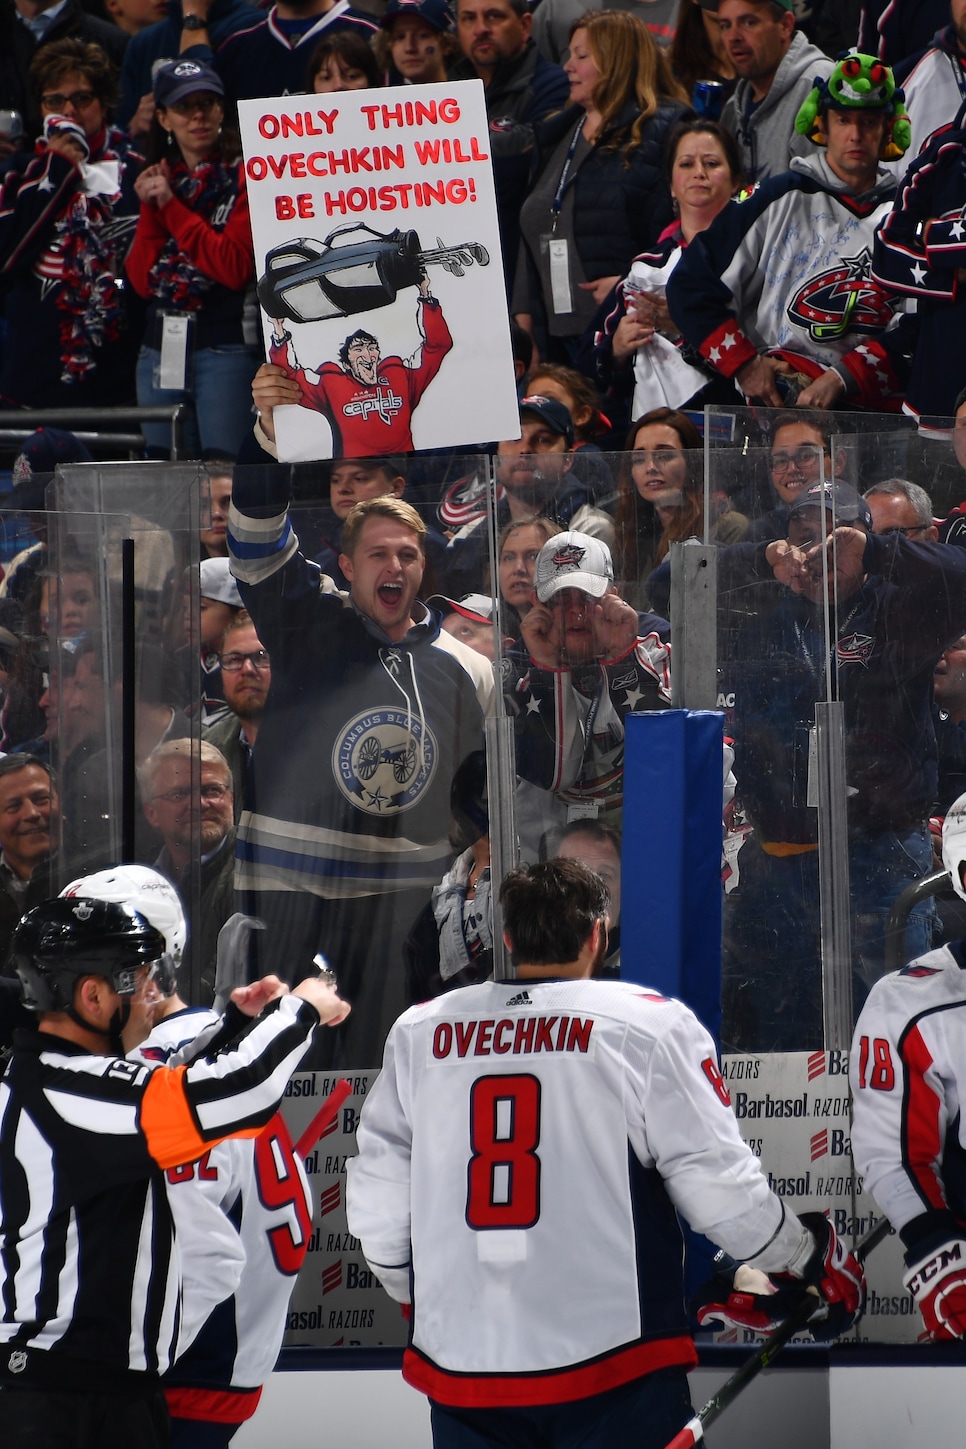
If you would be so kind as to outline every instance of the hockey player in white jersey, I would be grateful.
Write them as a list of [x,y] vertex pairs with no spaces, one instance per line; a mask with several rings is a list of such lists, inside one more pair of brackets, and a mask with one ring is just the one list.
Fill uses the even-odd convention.
[[[901,970],[879,980],[872,989],[857,1022],[850,1057],[850,1077],[854,1101],[853,1158],[876,1202],[897,1230],[904,1245],[906,1267],[903,1282],[922,1314],[925,1338],[938,1341],[966,1338],[966,1129],[961,1116],[966,1077],[966,942],[959,940],[922,955]],[[943,860],[958,896],[966,900],[966,794],[950,807],[943,825]]]
[[[739,1135],[711,1036],[684,1005],[634,984],[590,980],[606,950],[606,890],[599,878],[578,861],[556,860],[510,872],[499,892],[517,978],[460,989],[405,1012],[389,1033],[382,1071],[363,1109],[357,1136],[359,1155],[348,1163],[348,1224],[389,1295],[412,1306],[403,1377],[430,1397],[435,1449],[542,1444],[661,1449],[692,1415],[685,1374],[697,1360],[684,1305],[682,1236],[677,1214],[758,1271],[761,1293],[737,1293],[718,1282],[704,1295],[700,1316],[764,1329],[811,1285],[817,1289],[815,1333],[840,1333],[860,1313],[865,1289],[860,1268],[819,1213],[806,1226],[770,1191],[758,1161]],[[765,1274],[783,1275],[773,1298]]]
[[[171,1420],[171,1449],[221,1449],[256,1410],[263,1386],[279,1355],[289,1300],[311,1236],[312,1197],[284,1119],[279,1112],[256,1139],[227,1139],[195,1162],[167,1170],[167,1194],[176,1226],[184,1279],[182,1327],[176,1361],[165,1377],[164,1389]],[[99,872],[67,885],[63,894],[129,904],[164,934],[168,947],[167,971],[157,977],[165,996],[149,1036],[127,1055],[148,1064],[169,1063],[221,1018],[206,1008],[192,1008],[177,994],[176,973],[186,941],[185,919],[177,891],[160,873],[144,866],[124,865]]]

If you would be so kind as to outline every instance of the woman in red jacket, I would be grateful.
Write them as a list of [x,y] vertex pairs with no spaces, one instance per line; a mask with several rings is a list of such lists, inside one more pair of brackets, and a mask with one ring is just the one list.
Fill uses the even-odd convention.
[[[243,165],[237,136],[224,128],[223,85],[213,69],[182,58],[160,67],[154,79],[156,109],[147,145],[149,163],[136,182],[141,214],[125,267],[133,288],[148,301],[148,325],[136,368],[139,405],[190,404],[185,439],[187,456],[234,456],[251,424],[251,380],[259,364],[254,305],[246,311],[246,298],[254,283],[254,263]],[[144,424],[149,455],[167,456],[170,433],[165,424]]]

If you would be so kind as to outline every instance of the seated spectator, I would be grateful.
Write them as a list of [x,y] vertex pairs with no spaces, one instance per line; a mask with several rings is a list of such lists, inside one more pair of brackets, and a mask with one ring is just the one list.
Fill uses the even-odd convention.
[[[623,596],[637,608],[653,607],[665,615],[669,588],[668,569],[652,584],[652,573],[666,557],[673,542],[707,535],[712,542],[737,543],[748,529],[747,517],[728,508],[726,499],[714,500],[715,517],[704,519],[703,453],[699,431],[685,414],[660,407],[633,423],[618,480],[617,534],[619,539],[618,570]],[[658,604],[651,591],[656,584]]]
[[248,787],[250,761],[271,683],[271,663],[247,612],[242,610],[227,625],[220,647],[221,676],[227,711],[215,721],[203,724],[203,738],[220,750],[232,771],[235,824],[239,820]]
[[434,594],[426,602],[440,614],[442,629],[493,663],[495,656],[493,602],[491,596],[479,594],[470,594],[458,601]]
[[[160,67],[153,82],[157,111],[146,141],[147,165],[134,184],[141,204],[136,232],[125,266],[130,283],[147,304],[147,328],[137,365],[137,395],[140,406],[187,406],[184,443],[188,457],[200,457],[203,449],[234,456],[252,425],[251,382],[259,363],[259,349],[245,341],[243,318],[246,293],[254,280],[254,262],[245,177],[238,136],[233,127],[226,129],[223,84],[212,69],[186,59]],[[150,457],[168,457],[170,438],[167,424],[144,422],[142,428]]]
[[[539,126],[540,171],[520,212],[522,244],[510,309],[519,324],[531,332],[543,357],[573,365],[577,362],[582,334],[590,327],[600,304],[629,268],[634,256],[648,248],[672,220],[672,205],[661,160],[668,133],[686,111],[687,97],[642,22],[626,11],[594,11],[570,28],[570,57],[565,69],[570,85],[570,106]],[[551,228],[556,238],[558,261],[552,270],[545,238]]]
[[178,887],[185,905],[189,924],[188,960],[201,986],[199,1004],[209,1004],[214,996],[217,935],[233,909],[232,883],[235,835],[231,773],[225,758],[212,744],[179,738],[160,745],[138,769],[144,813],[163,838],[163,849],[152,865]]
[[431,900],[417,919],[404,945],[408,991],[414,1004],[460,986],[477,984],[493,974],[493,925],[491,892],[489,824],[485,753],[479,750],[469,755],[454,775],[451,790],[450,847],[457,853],[452,865],[432,892]]
[[[523,398],[520,404],[521,438],[497,444],[497,525],[502,528],[506,522],[542,515],[561,525],[569,524],[610,544],[615,530],[610,516],[593,506],[589,488],[572,479],[574,432],[569,410],[556,400],[536,395]],[[444,496],[439,509],[444,525],[469,513],[469,520],[452,536],[444,566],[446,586],[452,596],[479,591],[485,584],[488,534],[482,481],[479,477],[453,486]]]
[[23,913],[54,895],[58,887],[55,850],[59,821],[58,803],[48,762],[30,753],[13,753],[0,757],[0,971],[8,974],[6,963],[13,932]]
[[453,30],[455,17],[446,0],[388,0],[379,33],[372,44],[378,63],[387,74],[388,85],[444,83],[448,77],[448,67],[458,53],[458,46]]
[[766,513],[752,520],[745,537],[749,543],[786,537],[790,507],[806,489],[832,477],[830,429],[820,413],[809,417],[792,413],[787,421],[778,421],[772,434],[770,460],[770,482],[778,501]]
[[200,635],[197,642],[191,637],[193,628],[191,590],[186,586],[184,597],[184,630],[188,641],[178,653],[177,658],[183,681],[183,697],[187,707],[193,707],[195,683],[192,677],[200,666],[200,705],[203,719],[212,722],[224,713],[226,703],[219,656],[225,631],[244,607],[227,558],[202,559],[199,569],[199,619]]
[[116,406],[132,397],[134,338],[127,331],[121,265],[135,227],[137,204],[133,183],[140,161],[121,132],[107,123],[117,87],[114,67],[100,47],[72,39],[42,46],[32,62],[31,74],[45,122],[33,157],[17,158],[5,176],[0,197],[0,266],[6,334],[0,370],[0,403],[6,406],[45,407]]
[[592,490],[592,502],[612,512],[614,501],[614,483],[607,461],[602,455],[600,444],[610,432],[610,422],[601,409],[601,400],[591,381],[576,369],[553,363],[543,363],[534,368],[527,380],[526,394],[549,397],[563,404],[570,412],[574,427],[573,470],[576,477]]
[[716,123],[701,119],[680,122],[669,136],[666,159],[670,193],[676,209],[677,219],[662,233],[651,250],[637,257],[617,290],[595,338],[595,361],[598,379],[618,399],[629,403],[629,418],[639,417],[657,406],[684,407],[692,398],[715,402],[739,401],[734,389],[723,389],[721,379],[700,357],[684,347],[682,335],[669,314],[665,293],[668,279],[693,237],[706,229],[737,192],[743,179],[737,146],[731,134]]
[[666,635],[666,621],[643,617],[617,593],[610,551],[602,541],[574,531],[558,534],[542,548],[535,564],[534,584],[537,601],[522,620],[522,648],[511,653],[511,672],[505,688],[508,709],[515,719],[518,775],[549,793],[545,829],[581,816],[619,824],[623,796],[624,718],[628,712],[666,708],[670,701],[670,648],[660,635]]
[[67,553],[61,560],[59,575],[46,572],[41,576],[38,607],[40,630],[54,641],[95,633],[99,619],[99,606],[97,593],[95,564],[78,555]]
[[934,524],[931,498],[922,487],[905,479],[896,477],[881,481],[865,491],[864,496],[872,515],[873,531],[878,534],[899,533],[912,540],[925,543],[938,541],[940,529]]
[[324,36],[317,45],[309,61],[307,73],[307,89],[316,94],[327,94],[380,87],[383,83],[379,65],[367,36],[356,30],[343,29]]
[[[883,156],[902,154],[895,123],[898,102],[890,73],[884,83],[856,93],[845,69],[864,58],[842,60],[802,107],[799,121],[822,152],[795,160],[791,170],[768,180],[744,201],[729,203],[706,230],[694,237],[666,282],[669,311],[689,344],[723,376],[734,380],[745,397],[776,408],[794,400],[798,406],[825,409],[846,404],[895,411],[901,406],[908,367],[902,334],[897,335],[899,302],[873,281],[869,264],[877,226],[888,217],[895,192],[895,178],[878,164]],[[722,0],[719,9],[744,6],[749,0]]]
[[202,482],[201,512],[205,523],[200,531],[201,553],[202,558],[227,558],[227,532],[234,461],[223,458],[205,458],[207,475]]
[[[58,5],[50,0],[34,3],[30,0],[10,0],[0,8],[0,106],[19,112],[27,140],[32,142],[41,130],[43,118],[39,111],[35,89],[31,83],[30,68],[39,50],[67,39],[95,45],[106,53],[114,65],[120,65],[127,42],[127,36],[114,25],[75,0]],[[0,162],[4,162],[16,149],[14,138],[1,137],[0,142]]]
[[343,523],[355,504],[370,497],[383,496],[401,497],[405,491],[404,459],[388,457],[337,461],[332,465],[329,487],[329,510],[333,516],[333,524],[323,523],[325,546],[314,558],[324,574],[328,575],[339,589],[348,590],[349,584],[339,565]]
[[580,861],[600,876],[606,886],[609,898],[607,916],[608,939],[606,956],[595,974],[600,977],[620,978],[621,854],[622,844],[620,830],[592,818],[574,820],[567,824],[560,835],[554,857]]
[[329,39],[340,30],[355,31],[367,44],[377,30],[375,20],[340,0],[277,0],[261,18],[254,15],[249,26],[232,34],[218,49],[213,63],[224,83],[226,95],[231,103],[243,99],[304,93],[308,87],[307,74],[309,59],[322,38]]
[[498,542],[498,587],[504,603],[504,626],[519,638],[520,621],[534,604],[533,579],[536,560],[544,544],[562,531],[559,525],[544,516],[531,515],[519,520],[507,522],[500,531]]
[[721,115],[722,123],[735,137],[739,145],[743,172],[748,180],[756,183],[786,172],[794,158],[809,154],[808,144],[796,130],[796,115],[818,76],[827,77],[833,64],[797,29],[795,0],[719,0],[717,11],[721,41],[739,79]]
[[950,416],[966,383],[966,359],[959,344],[966,316],[966,293],[961,282],[966,259],[962,214],[966,196],[966,99],[950,124],[933,135],[903,176],[891,209],[885,216],[876,234],[872,265],[873,279],[895,299],[915,298],[918,328],[906,398],[906,409],[914,415]]
[[[722,38],[715,0],[682,0],[675,33],[669,49],[669,60],[673,73],[681,82],[691,100],[695,104],[695,85],[701,81],[714,81],[722,85],[721,100],[722,106],[735,89],[737,74]],[[704,112],[708,120],[720,120],[720,111],[708,110]]]

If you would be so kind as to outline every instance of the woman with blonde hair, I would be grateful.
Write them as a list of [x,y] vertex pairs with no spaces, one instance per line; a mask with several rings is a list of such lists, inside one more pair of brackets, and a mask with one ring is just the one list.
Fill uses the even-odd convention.
[[570,35],[570,55],[565,68],[570,86],[570,106],[537,128],[543,166],[521,212],[522,245],[513,298],[513,313],[547,359],[574,364],[580,337],[615,283],[626,274],[633,257],[652,244],[672,219],[672,206],[663,164],[664,143],[672,126],[687,113],[687,97],[643,23],[627,11],[591,11],[575,22]]

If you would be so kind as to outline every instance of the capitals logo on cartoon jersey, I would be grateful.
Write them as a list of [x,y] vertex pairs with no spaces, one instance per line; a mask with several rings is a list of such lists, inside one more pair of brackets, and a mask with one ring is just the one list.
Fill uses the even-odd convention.
[[333,773],[344,795],[353,805],[369,814],[391,816],[412,807],[432,781],[437,766],[438,749],[435,737],[422,718],[403,708],[376,708],[356,716],[339,732],[332,756]]
[[865,247],[858,255],[843,259],[836,265],[810,278],[792,297],[785,311],[792,322],[806,330],[815,342],[828,342],[851,332],[877,334],[884,330],[893,317],[894,304],[871,278],[871,252]]

